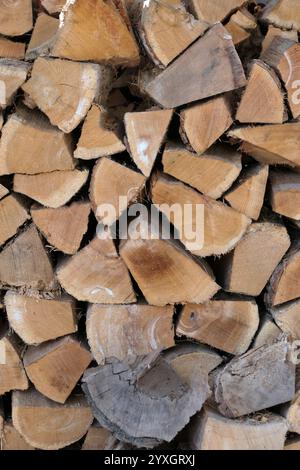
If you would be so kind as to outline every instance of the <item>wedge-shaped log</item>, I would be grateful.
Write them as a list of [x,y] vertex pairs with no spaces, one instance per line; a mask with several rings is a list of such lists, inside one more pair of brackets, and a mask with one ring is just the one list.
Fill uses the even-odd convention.
[[84,63],[58,59],[37,58],[32,69],[31,77],[22,88],[47,116],[52,124],[59,127],[64,133],[69,133],[83,120],[94,100],[99,95],[99,83],[101,79],[101,70],[99,66],[95,64]]
[[26,60],[31,60],[43,55],[48,55],[57,31],[59,26],[59,20],[42,12],[38,16],[36,20],[32,34],[26,52]]
[[232,252],[223,258],[220,263],[221,270],[219,272],[221,283],[224,289],[230,292],[234,292],[248,295],[257,296],[260,294],[266,285],[272,273],[290,246],[290,239],[286,229],[283,225],[266,222],[252,224],[243,238]]
[[6,0],[1,0],[0,5],[0,34],[8,36],[20,36],[26,33],[32,29],[33,23],[32,0],[19,0],[16,2],[9,2]]
[[241,155],[227,146],[218,144],[199,156],[193,153],[181,146],[173,144],[166,146],[162,158],[163,168],[164,172],[191,186],[206,195],[214,199],[220,198],[225,191],[229,189],[237,178],[242,168],[241,161]]
[[208,374],[219,366],[223,360],[220,355],[208,346],[197,344],[193,342],[181,342],[174,347],[167,350],[163,353],[164,360],[170,364],[176,371],[180,375],[188,381],[192,381],[195,377],[197,381],[197,374],[195,374],[195,370],[200,370]]
[[1,183],[0,186],[0,199],[1,199],[9,194],[9,190],[4,186]]
[[246,30],[235,22],[231,18],[228,23],[225,24],[226,29],[231,36],[232,37],[233,45],[238,46],[250,38],[251,35],[249,31]]
[[14,195],[9,195],[0,200],[0,245],[3,245],[7,240],[15,235],[19,227],[21,227],[30,217],[25,207]]
[[98,158],[100,157],[113,155],[124,151],[126,148],[119,136],[118,127],[117,123],[103,107],[93,104],[87,115],[83,125],[81,135],[76,149],[74,153],[75,158],[87,160]]
[[128,303],[132,303],[136,300],[128,271],[124,263],[117,254],[116,249],[112,240],[101,240],[96,237],[84,248],[72,257],[62,263],[57,272],[57,276],[60,283],[66,291],[78,300],[87,301],[93,303],[115,304]]
[[279,36],[283,38],[289,39],[296,42],[298,41],[298,34],[297,30],[283,30],[270,24],[266,35],[262,43],[262,54],[267,50],[276,36]]
[[300,221],[300,212],[299,208],[300,200],[300,174],[287,171],[280,171],[276,170],[271,172],[270,176],[271,190],[271,201],[272,211],[290,218],[296,221]]
[[20,352],[17,345],[16,338],[7,331],[0,335],[0,396],[12,390],[26,390],[28,387],[28,380],[20,356]]
[[106,2],[103,0],[76,0],[74,1],[68,1],[63,8],[60,26],[52,51],[53,56],[74,60],[85,61],[92,61],[102,63],[107,63],[113,65],[134,66],[139,63],[139,50],[133,35],[127,26],[126,22],[113,2]]
[[145,112],[126,113],[124,118],[127,140],[129,148],[129,151],[135,163],[145,176],[149,176],[155,163],[156,158],[160,149],[166,134],[173,114],[173,110],[152,110]]
[[262,15],[262,19],[266,21],[274,24],[283,29],[293,29],[300,30],[300,3],[296,0],[280,0],[277,2],[269,2],[263,11]]
[[264,345],[273,343],[274,341],[278,339],[282,336],[282,332],[275,323],[272,319],[271,315],[265,314],[262,319],[258,333],[252,345],[253,348],[257,348]]
[[300,434],[300,393],[298,390],[296,394],[291,403],[290,403],[283,405],[280,411],[281,413],[287,420],[289,428],[289,431],[295,433]]
[[217,141],[226,130],[230,127],[233,122],[231,114],[230,104],[227,97],[223,95],[189,106],[181,111],[180,116],[180,133],[183,140],[186,143],[197,153],[201,154]]
[[18,90],[23,84],[26,80],[30,65],[21,61],[14,60],[10,59],[0,59],[0,107],[4,109],[12,104],[14,98]]
[[66,204],[81,188],[86,182],[89,174],[88,170],[83,170],[73,169],[75,170],[58,171],[54,171],[50,173],[44,173],[33,175],[28,175],[18,174],[14,176],[14,191],[21,193],[27,196],[45,206],[56,209]]
[[3,37],[0,37],[0,57],[2,58],[17,59],[24,59],[25,55],[25,50],[26,44],[22,42],[16,42]]
[[26,372],[31,381],[39,392],[52,400],[60,403],[64,403],[70,395],[76,384],[88,366],[92,359],[92,357],[88,350],[82,346],[79,341],[69,335],[63,338],[52,342],[48,342],[35,347],[31,346],[27,349],[23,359]]
[[245,2],[245,0],[217,0],[213,2],[209,0],[190,0],[190,5],[192,9],[195,13],[196,17],[212,23],[224,20],[227,16],[235,10],[242,6]]
[[287,341],[283,340],[270,345],[266,345],[256,349],[252,349],[243,355],[234,359],[221,369],[217,375],[215,383],[215,397],[220,412],[224,415],[231,418],[243,416],[258,411],[283,403],[293,399],[295,392],[295,366],[291,361],[289,355],[289,345]]
[[43,7],[47,10],[49,14],[52,14],[60,12],[63,8],[66,2],[64,1],[66,0],[41,0],[41,3]]
[[279,306],[270,310],[274,319],[279,328],[292,339],[296,340],[300,338],[300,301],[299,299]]
[[97,422],[90,427],[86,436],[83,444],[81,450],[112,450],[117,440],[114,437],[111,432],[106,429],[101,427]]
[[216,24],[201,38],[194,43],[146,86],[146,91],[150,96],[154,100],[165,108],[173,108],[185,104],[239,88],[245,85],[245,75],[240,60],[232,42],[231,37],[226,30],[221,24]]
[[297,438],[294,438],[286,440],[284,447],[284,451],[285,450],[291,451],[300,450],[300,437],[295,437]]
[[261,210],[263,205],[269,171],[268,165],[257,165],[248,168],[242,172],[238,181],[228,193],[223,197],[230,205],[234,209],[255,220],[259,218]]
[[87,336],[92,353],[95,359],[99,365],[104,363],[107,358],[114,357],[121,361],[128,363],[132,363],[138,356],[142,356],[174,346],[174,333],[173,316],[174,310],[172,306],[160,307],[138,304],[127,306],[117,306],[94,305],[90,306],[88,310],[86,324]]
[[[159,175],[153,183],[152,188],[152,201],[157,207],[170,221],[178,231],[180,239],[187,249],[196,255],[201,256],[220,255],[228,252],[235,246],[245,233],[250,222],[246,216],[237,212],[221,202],[212,199],[199,193],[186,185],[163,175]],[[202,219],[196,215],[198,207],[203,207],[204,211],[203,215],[204,219],[203,224],[199,223]],[[197,237],[203,230],[203,244],[197,241]],[[191,209],[189,214],[184,214],[190,204]],[[171,209],[175,206],[175,210]]]
[[259,322],[258,308],[255,301],[223,300],[214,300],[200,305],[194,304],[189,304],[184,307],[180,315],[178,324],[176,328],[176,334],[180,336],[183,335],[207,344],[226,352],[237,355],[244,353],[249,347],[252,340],[258,328]]
[[[25,451],[34,450],[34,447],[27,443],[25,440],[13,425],[11,421],[5,421],[3,424],[3,430],[1,438],[1,450],[6,451]],[[0,434],[1,436],[1,431]]]
[[36,229],[36,228],[32,225],[8,244],[5,247],[0,254],[0,283],[1,287],[8,286],[31,288],[39,290],[52,290],[56,288],[57,284],[54,275],[51,263]]
[[72,154],[70,137],[65,135],[49,123],[44,117],[39,114],[28,113],[25,117],[21,114],[15,113],[7,121],[2,130],[2,134],[0,142],[0,175],[15,173],[34,174],[48,172],[52,172],[56,170],[69,170],[74,168],[74,162]]
[[66,297],[51,299],[41,298],[37,296],[22,295],[12,291],[8,291],[5,296],[5,304],[8,320],[11,327],[26,344],[34,345],[60,337],[77,331],[77,324],[75,308],[75,302],[70,298]]
[[65,404],[59,404],[52,401],[42,395],[33,388],[25,392],[14,392],[12,399],[12,416],[13,424],[18,431],[29,444],[39,449],[48,450],[56,450],[67,446],[79,440],[85,435],[93,420],[93,416],[84,396],[77,394],[69,398]]
[[42,233],[47,239],[49,243],[59,250],[67,254],[74,254],[79,250],[82,239],[88,228],[88,221],[91,208],[89,202],[78,201],[73,203],[69,206],[65,206],[55,209],[39,207],[32,207],[31,212],[32,218],[35,224]]

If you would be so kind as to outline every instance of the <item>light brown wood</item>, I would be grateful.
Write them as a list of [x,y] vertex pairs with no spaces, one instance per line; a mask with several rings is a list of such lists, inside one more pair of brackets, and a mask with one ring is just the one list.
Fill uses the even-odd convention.
[[72,257],[64,262],[58,267],[57,276],[60,283],[63,288],[76,299],[93,303],[118,304],[135,302],[136,298],[132,286],[129,274],[124,263],[117,254],[116,249],[112,240],[101,240],[96,237],[84,248]]
[[243,353],[248,349],[253,338],[258,328],[259,322],[258,307],[254,301],[224,300],[214,300],[207,303],[199,305],[193,304],[189,304],[184,307],[180,315],[178,324],[176,328],[176,334],[179,336],[185,336],[207,344],[228,353],[238,355]]
[[81,346],[80,342],[69,335],[64,338],[37,346],[29,346],[23,358],[26,373],[37,390],[45,396],[52,400],[60,403],[64,403],[70,395],[76,384],[88,366],[92,359],[92,357],[88,350]]
[[159,65],[166,66],[173,60],[193,42],[206,31],[210,24],[205,21],[200,21],[195,19],[186,9],[184,3],[180,0],[167,0],[162,3],[154,1],[144,4],[141,15],[140,26],[140,36],[147,51],[153,61]]
[[269,283],[265,299],[270,306],[275,306],[300,297],[300,278],[299,274],[300,266],[300,261],[299,242],[296,241],[291,247],[282,261],[277,267],[273,273]]
[[154,101],[166,108],[173,108],[188,103],[206,98],[239,88],[245,85],[245,78],[243,69],[239,58],[233,44],[231,37],[225,28],[220,24],[216,24],[202,37],[195,42],[184,52],[177,58],[162,72],[153,79],[146,87],[146,91]]
[[0,396],[12,390],[26,390],[28,387],[28,381],[25,372],[17,345],[15,337],[7,332],[0,336]]
[[5,296],[5,305],[8,319],[10,326],[26,344],[32,345],[37,344],[57,338],[77,331],[77,321],[74,301],[67,297],[50,299],[33,296],[23,295],[12,291],[8,291]]
[[75,129],[84,118],[92,104],[93,100],[99,95],[99,83],[101,79],[101,70],[98,65],[57,59],[36,58],[31,74],[31,77],[22,88],[34,100],[37,105],[48,117],[52,124],[59,127],[64,133],[68,133]]
[[21,61],[10,59],[0,59],[0,107],[3,109],[12,104],[14,98],[18,90],[25,81],[29,70],[30,65]]
[[251,35],[249,31],[246,30],[239,25],[235,22],[231,18],[228,23],[225,24],[226,29],[231,36],[232,38],[233,43],[235,46],[239,46],[240,44],[249,39]]
[[194,421],[191,433],[191,444],[193,449],[202,450],[282,450],[284,445],[285,437],[288,427],[285,419],[277,415],[270,413],[253,415],[251,418],[246,418],[235,420],[226,418],[212,409],[205,408],[203,414],[197,415]]
[[233,14],[231,15],[230,20],[231,20],[242,28],[249,31],[254,30],[257,28],[257,21],[255,17],[250,13],[246,7],[242,7]]
[[2,435],[0,438],[0,450],[7,451],[27,451],[34,450],[34,447],[27,443],[25,440],[16,429],[10,421],[4,422]]
[[175,345],[174,338],[174,333],[173,316],[174,310],[172,306],[158,307],[147,305],[138,304],[127,306],[116,306],[94,305],[90,306],[88,310],[86,324],[87,336],[92,354],[98,364],[103,364],[107,358],[113,357],[124,362],[133,363],[137,357],[161,351]]
[[300,117],[300,102],[299,95],[300,75],[299,71],[300,63],[300,44],[284,37],[275,37],[268,48],[267,48],[262,56],[263,60],[272,66],[276,70],[284,84],[287,92],[288,102],[294,118]]
[[289,39],[293,41],[298,41],[298,34],[296,30],[283,30],[279,28],[272,25],[269,25],[267,33],[262,43],[262,54],[268,49],[272,42],[275,37],[278,36]]
[[253,127],[244,127],[238,128],[229,132],[229,136],[242,141],[241,150],[250,155],[260,162],[266,164],[283,164],[295,167],[300,167],[300,159],[298,150],[300,142],[300,123],[296,122],[289,122],[291,123],[261,125]]
[[271,202],[272,210],[277,213],[286,216],[296,221],[300,221],[300,212],[299,208],[300,198],[300,174],[286,171],[276,171],[272,171],[270,175],[271,191]]
[[152,110],[145,112],[126,113],[124,118],[127,140],[129,148],[129,151],[135,163],[145,176],[149,176],[155,163],[156,158],[163,142],[166,134],[173,114],[173,110]]
[[67,2],[63,9],[60,26],[55,43],[52,50],[52,55],[73,60],[87,61],[91,61],[103,63],[108,63],[112,65],[134,66],[139,63],[139,51],[133,35],[129,30],[125,22],[114,3],[112,1],[106,2],[102,0],[73,0]]
[[81,188],[86,183],[88,176],[88,170],[76,170],[54,171],[50,173],[46,173],[31,175],[16,174],[14,177],[14,191],[24,194],[34,200],[45,206],[52,208],[58,208],[66,204]]
[[32,388],[24,393],[14,392],[12,398],[12,418],[14,426],[27,442],[35,448],[47,450],[56,450],[67,446],[79,440],[86,434],[93,420],[93,416],[85,398],[81,395],[77,394],[70,397],[64,405],[53,402],[40,394]]
[[285,444],[284,449],[284,450],[291,451],[300,450],[300,437],[297,437],[293,439],[288,439]]
[[155,226],[147,227],[147,222],[140,217],[135,220],[142,224],[153,238],[143,238],[142,232],[140,238],[134,239],[129,239],[123,242],[120,248],[120,254],[143,293],[148,303],[152,305],[162,306],[169,304],[194,302],[199,303],[207,301],[219,290],[219,286],[215,282],[209,269],[206,265],[190,256],[183,248],[172,240],[166,240],[159,238],[159,231]]
[[0,246],[4,244],[8,240],[16,234],[18,229],[28,220],[31,219],[25,207],[14,195],[9,195],[0,200]]
[[223,198],[230,204],[230,206],[234,209],[255,220],[259,218],[261,210],[263,205],[269,171],[268,165],[256,165],[245,170],[241,175],[237,183]]
[[240,123],[282,123],[285,119],[285,115],[284,96],[279,79],[274,71],[262,61],[256,60],[252,65],[247,85],[237,111],[236,118]]
[[123,152],[126,148],[121,139],[119,134],[118,123],[109,113],[105,108],[94,104],[88,113],[84,122],[80,138],[74,153],[75,158],[87,160],[108,156]]
[[[224,254],[232,250],[246,232],[247,228],[251,220],[221,202],[212,199],[197,192],[188,186],[178,181],[161,174],[154,179],[151,192],[152,196],[152,201],[161,212],[164,213],[178,231],[179,237],[181,241],[187,249],[197,256],[207,256]],[[203,243],[197,243],[196,235],[201,229],[203,232]],[[203,208],[203,213],[200,222],[196,212],[197,205]],[[182,216],[178,216],[179,211],[170,210],[176,203],[179,210],[180,209]],[[187,204],[192,205],[192,209],[188,214],[187,209]],[[201,221],[203,225],[197,227],[197,220],[199,225]]]
[[270,344],[272,343],[279,338],[282,333],[282,332],[275,323],[269,315],[265,314],[263,317],[258,333],[254,341],[252,346],[253,348],[257,348],[266,344]]
[[206,195],[214,199],[220,198],[225,191],[229,189],[238,176],[242,168],[241,161],[241,154],[231,149],[229,146],[218,144],[213,147],[200,156],[177,144],[168,144],[163,152],[162,161],[164,172],[191,186]]
[[59,20],[42,12],[38,16],[36,20],[32,34],[26,52],[26,60],[31,60],[36,58],[41,55],[48,55],[53,42],[54,38],[59,26]]
[[199,154],[201,154],[207,150],[210,146],[218,140],[221,136],[231,125],[233,121],[231,115],[231,111],[228,99],[222,95],[221,96],[207,100],[208,101],[198,103],[183,109],[180,114],[180,133],[184,142],[189,144],[193,150]]
[[262,15],[262,19],[278,26],[283,29],[295,29],[300,30],[300,3],[296,0],[280,0],[277,2],[272,1],[265,8]]
[[4,197],[8,195],[9,194],[9,190],[6,187],[1,184],[0,185],[0,200]]
[[89,429],[82,446],[81,450],[111,450],[116,441],[114,437],[111,432],[97,424],[93,424]]
[[66,3],[65,0],[41,0],[41,3],[43,7],[47,10],[49,14],[52,14],[60,12],[65,4]]
[[245,0],[217,0],[212,2],[211,0],[190,0],[190,4],[197,17],[213,23],[224,20],[227,16],[235,10],[242,6],[245,2]]
[[222,280],[223,287],[226,291],[255,296],[260,294],[266,285],[272,273],[290,246],[290,240],[287,231],[283,225],[266,222],[260,223],[252,223],[244,237],[237,246],[235,250],[222,259],[220,265],[221,269],[219,273]]
[[300,338],[300,299],[293,301],[283,305],[276,308],[271,309],[271,312],[274,319],[279,328],[290,338],[293,340],[296,340]]
[[39,290],[52,290],[57,287],[51,263],[38,233],[35,227],[31,225],[22,233],[16,238],[6,245],[0,254],[0,283],[1,287],[8,286],[31,288]]
[[11,36],[20,36],[26,33],[32,29],[33,25],[32,0],[18,0],[17,2],[13,2],[5,0],[0,0],[0,34]]
[[65,206],[55,209],[39,207],[31,207],[31,215],[34,223],[52,246],[66,254],[74,254],[79,250],[82,239],[88,228],[88,223],[90,211],[91,210],[89,202],[80,201],[74,202],[69,206]]
[[[90,188],[90,198],[93,210],[97,219],[107,225],[111,225],[118,220],[121,215],[131,203],[136,201],[146,182],[146,178],[141,174],[114,161],[104,157],[97,162],[93,170]],[[113,210],[111,214],[101,205],[110,204]]]
[[289,428],[289,431],[295,433],[300,434],[300,393],[298,390],[293,399],[290,403],[283,405],[281,409],[281,413],[287,420]]
[[[15,173],[33,174],[53,171],[58,170],[69,170],[74,168],[74,161],[72,155],[70,138],[51,125],[40,114],[27,114],[25,117],[21,114],[16,113],[11,115],[2,130],[2,134],[0,142],[0,175]],[[44,145],[46,140],[47,146]]]
[[2,58],[17,59],[24,59],[25,55],[25,50],[26,44],[22,42],[15,42],[3,37],[0,37],[0,57]]

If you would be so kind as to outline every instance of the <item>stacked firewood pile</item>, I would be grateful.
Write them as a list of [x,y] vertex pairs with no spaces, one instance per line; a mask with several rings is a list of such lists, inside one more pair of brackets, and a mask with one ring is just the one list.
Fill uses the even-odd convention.
[[[300,336],[300,119],[300,0],[186,0],[0,0],[0,435],[1,449],[60,449],[69,446],[85,449],[163,448],[184,449],[300,449],[300,386],[297,376],[297,349]],[[194,211],[179,219],[171,208],[202,208],[202,224]],[[148,214],[159,214],[155,225]],[[162,236],[168,224],[171,237]],[[191,243],[191,229],[199,243]]]

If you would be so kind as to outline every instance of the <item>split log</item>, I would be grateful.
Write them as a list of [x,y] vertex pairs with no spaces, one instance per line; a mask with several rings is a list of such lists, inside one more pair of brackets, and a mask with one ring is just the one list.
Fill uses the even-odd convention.
[[230,18],[229,22],[225,24],[225,27],[229,34],[231,35],[234,46],[238,46],[251,37],[251,36],[250,32],[246,30],[235,22]]
[[300,434],[300,392],[298,391],[293,399],[290,403],[283,405],[281,409],[281,413],[287,420],[290,432],[294,432],[295,433]]
[[2,58],[17,59],[24,59],[25,55],[25,50],[26,44],[22,42],[15,42],[3,37],[0,37],[0,57]]
[[65,335],[73,333],[77,331],[77,322],[74,301],[70,298],[66,297],[51,299],[22,295],[12,291],[8,291],[5,296],[5,304],[8,320],[11,327],[26,344],[32,345],[58,338]]
[[1,444],[1,451],[27,451],[34,450],[34,447],[27,443],[25,440],[9,420],[8,422],[4,422],[2,436],[0,436]]
[[299,242],[296,241],[291,247],[282,261],[277,267],[273,273],[270,279],[265,297],[266,303],[271,306],[275,306],[300,297],[300,278],[299,274],[300,270],[300,259]]
[[32,225],[8,244],[5,247],[0,254],[0,284],[1,288],[8,286],[30,288],[40,290],[54,290],[57,286],[53,271],[52,266],[38,233],[35,227]]
[[151,59],[157,64],[165,67],[193,42],[206,31],[210,24],[205,21],[200,21],[195,19],[192,15],[188,13],[182,1],[180,0],[168,0],[161,3],[154,1],[144,4],[141,15],[140,26],[140,36],[147,51]]
[[201,38],[194,43],[146,86],[146,91],[154,101],[166,108],[173,108],[185,104],[239,88],[245,85],[245,78],[243,69],[239,58],[232,41],[231,37],[226,30],[221,24],[216,24]]
[[300,75],[299,71],[300,63],[300,44],[289,39],[281,37],[275,37],[269,47],[262,56],[263,60],[273,67],[275,68],[284,84],[287,91],[288,98],[288,102],[294,118],[298,118],[300,114],[300,109],[299,90],[298,90],[300,82]]
[[270,124],[282,123],[286,117],[284,101],[284,96],[279,79],[274,71],[262,61],[256,60],[252,65],[246,89],[243,95],[237,111],[236,118],[240,123],[272,123]]
[[[111,225],[116,222],[124,211],[131,203],[136,201],[146,182],[146,178],[141,174],[103,156],[96,164],[93,170],[90,188],[90,198],[93,210],[98,220],[102,220],[105,225]],[[100,206],[110,204],[112,209],[112,213],[106,212],[108,211]]]
[[290,122],[292,123],[262,125],[251,127],[244,127],[238,128],[229,132],[229,136],[243,141],[241,147],[241,151],[250,155],[260,162],[265,164],[269,164],[273,165],[280,164],[288,165],[294,167],[300,167],[299,147],[300,143],[300,122]]
[[32,29],[33,23],[32,0],[18,0],[17,2],[13,2],[5,0],[1,0],[0,5],[0,34],[11,36],[20,36],[26,33]]
[[44,173],[32,175],[15,174],[14,179],[14,191],[25,195],[45,206],[55,209],[64,205],[79,191],[86,182],[89,174],[88,170],[77,170],[53,171],[50,173]]
[[173,114],[173,110],[149,110],[151,111],[144,112],[126,113],[124,119],[124,120],[129,151],[135,163],[145,176],[149,176],[151,172],[157,156],[165,137]]
[[[148,221],[146,222],[143,218],[139,217],[134,222],[141,224],[147,236],[143,238],[142,232],[139,237],[130,238],[122,243],[120,249],[120,254],[143,293],[148,303],[152,305],[161,306],[169,304],[194,302],[199,303],[207,301],[219,290],[219,286],[215,283],[211,272],[206,264],[197,260],[188,254],[175,240],[169,239],[162,239],[158,229],[151,222],[151,227],[147,225]],[[140,261],[147,260],[147,262]]]
[[[245,233],[250,222],[247,217],[237,212],[221,202],[211,199],[207,196],[204,196],[181,182],[172,179],[162,174],[157,176],[152,185],[152,201],[157,207],[168,219],[178,231],[179,238],[186,248],[194,254],[198,256],[207,256],[223,254],[229,252],[239,241]],[[197,227],[197,220],[196,209],[197,205],[203,205],[204,213],[201,227]],[[200,235],[201,228],[203,231],[204,239],[197,243],[196,236],[197,231]],[[192,209],[189,214],[185,214],[187,204],[192,205]],[[173,204],[177,204],[181,214],[176,210],[170,210]]]
[[265,314],[263,318],[257,335],[254,341],[252,346],[253,348],[257,348],[264,345],[273,343],[276,340],[282,335],[282,332],[275,323],[269,315]]
[[295,391],[295,367],[290,360],[289,355],[289,345],[285,340],[269,345],[265,345],[259,348],[251,350],[239,357],[235,358],[222,368],[217,374],[215,384],[215,397],[219,410],[223,415],[231,418],[243,416],[258,411],[283,403],[293,399]]
[[13,195],[9,195],[0,200],[0,246],[4,244],[8,240],[16,234],[18,229],[30,218],[26,209],[22,203]]
[[262,54],[268,49],[272,42],[275,37],[278,36],[297,42],[298,40],[298,32],[295,30],[283,30],[279,28],[272,25],[269,25],[267,34],[266,35],[262,43]]
[[81,450],[111,450],[116,442],[116,440],[113,436],[111,432],[96,423],[92,425],[89,429],[82,446]]
[[275,25],[283,29],[293,29],[300,30],[300,3],[296,0],[280,0],[277,2],[269,2],[269,6],[268,4],[263,11],[261,18],[266,21]]
[[[101,367],[90,369],[86,372],[83,378],[83,389],[92,407],[94,415],[101,425],[110,430],[118,439],[142,447],[152,447],[163,441],[171,441],[176,435],[188,422],[191,416],[200,410],[209,393],[206,373],[202,373],[201,386],[197,380],[197,386],[184,382],[171,366],[162,359],[157,360],[151,367],[146,358],[145,365],[141,360],[134,369],[130,369],[121,362],[113,362]],[[125,408],[128,413],[123,413]]]
[[9,193],[9,191],[6,187],[1,184],[0,185],[0,200],[4,198],[3,197],[7,196]]
[[29,346],[23,358],[24,365],[27,375],[37,390],[45,396],[54,401],[61,403],[65,403],[80,378],[92,360],[92,357],[88,350],[83,347],[80,343],[71,336],[67,336],[58,340],[45,343],[38,346]]
[[74,153],[75,158],[87,160],[93,159],[105,156],[108,156],[123,152],[126,148],[119,135],[117,122],[109,114],[104,108],[94,104],[91,108],[87,115],[83,125],[81,135],[76,149]]
[[50,172],[57,170],[68,170],[74,168],[74,162],[72,154],[70,137],[65,135],[56,128],[51,126],[47,120],[39,114],[29,114],[25,117],[21,114],[16,113],[11,115],[2,130],[2,134],[0,142],[0,175],[15,173],[35,174],[39,173]]
[[31,215],[34,223],[52,246],[66,254],[74,254],[79,250],[82,239],[88,228],[88,223],[90,211],[91,210],[89,202],[76,201],[69,206],[65,206],[55,209],[39,207],[31,207]]
[[293,439],[288,439],[285,444],[284,449],[285,450],[289,451],[300,450],[300,437],[297,437]]
[[20,356],[16,339],[13,335],[10,334],[6,331],[0,338],[0,396],[12,390],[25,390],[29,387],[28,382]]
[[41,0],[41,3],[44,8],[48,11],[48,13],[52,15],[53,14],[61,12],[66,2],[65,0]]
[[193,449],[202,450],[282,450],[283,448],[288,427],[285,419],[277,415],[270,413],[258,414],[251,417],[235,420],[226,418],[210,408],[205,408],[204,412],[199,414],[194,420],[191,430],[191,444]]
[[299,208],[300,200],[300,174],[286,171],[276,171],[271,171],[270,177],[271,189],[271,202],[272,210],[277,213],[285,216],[297,221],[300,221],[300,212]]
[[23,84],[26,80],[30,65],[21,61],[9,59],[0,59],[0,107],[4,109],[12,104],[14,98],[18,90]]
[[135,295],[127,269],[124,263],[117,254],[116,249],[112,240],[101,240],[96,237],[84,248],[72,257],[67,260],[58,268],[57,275],[59,281],[63,288],[76,299],[93,303],[115,304],[128,303],[132,303],[136,301]]
[[27,442],[35,448],[47,450],[56,450],[67,446],[79,440],[85,435],[93,420],[93,418],[90,408],[82,395],[77,394],[70,397],[64,405],[53,402],[40,394],[32,388],[25,392],[14,392],[12,398],[12,418],[14,426]]
[[139,62],[139,51],[133,35],[129,30],[124,19],[113,2],[108,3],[103,0],[76,0],[67,2],[62,11],[60,27],[52,51],[53,56],[74,60],[104,63],[116,66],[120,65],[125,66],[136,66]]
[[266,222],[252,224],[244,237],[233,251],[222,259],[220,264],[222,271],[220,275],[223,287],[226,291],[255,296],[259,296],[266,285],[272,273],[290,246],[290,240],[286,229],[283,225]]
[[224,197],[224,198],[230,205],[233,209],[244,214],[248,217],[254,220],[258,220],[263,205],[269,171],[268,166],[264,165],[256,165],[243,171],[237,183]]
[[181,111],[180,116],[180,134],[184,142],[188,144],[193,150],[199,154],[201,154],[207,150],[210,146],[218,140],[221,136],[231,125],[233,123],[231,115],[230,103],[225,95],[223,95],[189,106]]
[[197,18],[213,23],[224,20],[228,16],[235,10],[236,10],[246,3],[246,0],[218,0],[213,2],[210,0],[189,0],[191,8],[195,13]]
[[174,333],[173,316],[174,310],[172,306],[160,307],[136,304],[128,306],[117,306],[93,305],[89,307],[87,314],[86,326],[87,336],[93,356],[99,365],[104,363],[107,358],[115,358],[121,361],[129,364],[135,361],[138,356],[142,356],[174,346]]
[[230,18],[230,20],[242,28],[248,31],[256,30],[257,26],[257,21],[255,17],[248,11],[246,7],[242,7],[233,14]]
[[40,109],[46,114],[53,125],[57,126],[65,133],[69,133],[76,128],[86,115],[94,100],[99,95],[99,83],[101,79],[101,70],[99,66],[95,64],[83,63],[57,59],[37,58],[34,63],[30,78],[22,88],[35,102]]
[[271,312],[274,319],[279,328],[290,338],[293,340],[296,340],[300,338],[300,299],[288,303],[272,309],[271,308]]
[[220,198],[225,191],[230,188],[239,175],[242,168],[241,161],[241,154],[231,149],[229,146],[218,144],[200,156],[193,153],[181,146],[172,144],[174,145],[167,145],[163,153],[162,160],[163,168],[164,172],[189,185],[206,195],[214,199]]
[[26,60],[32,60],[42,55],[48,55],[51,48],[57,31],[59,26],[59,20],[42,12],[38,16],[36,20],[32,34],[26,52]]
[[259,318],[258,309],[255,301],[223,300],[216,300],[201,305],[189,304],[184,307],[180,315],[178,324],[176,328],[176,334],[179,336],[183,335],[204,343],[231,354],[238,355],[244,353],[248,349],[253,338],[258,328],[259,322]]

